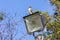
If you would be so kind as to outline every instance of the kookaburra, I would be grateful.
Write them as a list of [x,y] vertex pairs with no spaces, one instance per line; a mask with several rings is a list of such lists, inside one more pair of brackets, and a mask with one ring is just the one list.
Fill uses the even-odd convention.
[[32,14],[32,8],[31,5],[28,9],[29,14]]

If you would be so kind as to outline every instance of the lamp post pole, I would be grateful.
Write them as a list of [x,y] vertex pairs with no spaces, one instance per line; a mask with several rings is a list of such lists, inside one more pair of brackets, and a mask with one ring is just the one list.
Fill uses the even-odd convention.
[[38,36],[37,37],[38,40],[42,40],[42,38],[40,35]]
[[[35,40],[42,40],[42,35],[39,34],[35,37],[35,32],[33,32],[33,35],[35,38]],[[28,9],[29,14],[33,14],[32,8],[31,5]]]

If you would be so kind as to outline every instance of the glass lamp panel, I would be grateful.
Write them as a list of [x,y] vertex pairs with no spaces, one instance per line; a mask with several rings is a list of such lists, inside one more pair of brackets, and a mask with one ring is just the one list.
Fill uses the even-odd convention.
[[43,28],[42,22],[40,14],[36,13],[36,14],[25,17],[25,20],[28,32],[31,33],[35,32],[36,31],[42,30]]

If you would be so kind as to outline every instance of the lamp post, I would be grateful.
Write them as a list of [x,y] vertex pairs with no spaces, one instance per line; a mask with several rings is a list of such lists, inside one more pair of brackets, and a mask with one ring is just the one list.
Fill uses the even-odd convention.
[[42,35],[38,34],[35,39],[38,40],[42,40]]
[[39,14],[42,12],[36,11],[33,12],[31,6],[29,9],[31,8],[31,10],[29,10],[30,15],[26,16],[23,17],[26,27],[28,34],[34,34],[32,35],[36,38],[34,39],[42,40],[42,35],[38,34],[39,35],[35,36],[35,32],[39,32],[43,30],[44,27],[42,21],[42,15]]

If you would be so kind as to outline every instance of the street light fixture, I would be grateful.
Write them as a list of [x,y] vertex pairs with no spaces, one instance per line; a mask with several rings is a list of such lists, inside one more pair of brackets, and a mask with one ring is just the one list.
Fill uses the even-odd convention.
[[43,29],[42,16],[41,18],[40,12],[36,12],[27,16],[23,17],[25,22],[28,33],[30,34],[34,32],[42,31]]

